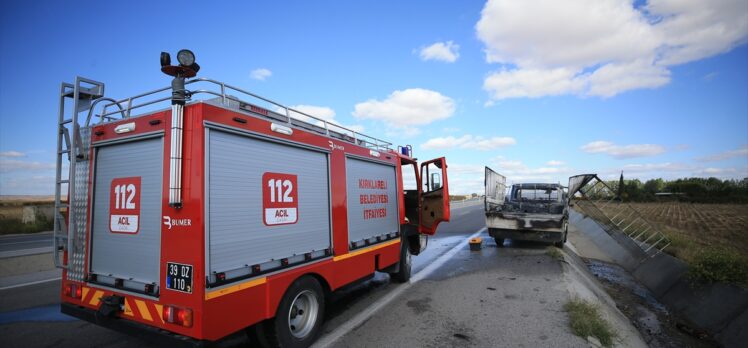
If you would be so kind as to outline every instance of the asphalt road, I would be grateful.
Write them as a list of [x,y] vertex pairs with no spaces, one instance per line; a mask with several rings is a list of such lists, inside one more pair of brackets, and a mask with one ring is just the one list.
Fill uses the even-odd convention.
[[[46,283],[0,291],[0,335],[3,339],[3,347],[33,347],[44,346],[67,347],[134,347],[149,346],[148,342],[67,317],[59,313],[59,294],[60,280]],[[485,226],[482,205],[470,205],[452,210],[452,222],[440,224],[436,236],[431,238],[427,250],[419,256],[413,258],[413,274],[417,273],[463,240]],[[358,313],[389,293],[399,285],[390,283],[388,275],[377,273],[373,279],[336,293],[327,311],[323,332],[332,332]],[[243,336],[234,336],[220,344],[227,347],[240,346],[246,343]]]
[[35,249],[39,248],[52,247],[52,232],[41,232],[41,233],[0,236],[0,253],[11,251],[18,251],[30,249]]

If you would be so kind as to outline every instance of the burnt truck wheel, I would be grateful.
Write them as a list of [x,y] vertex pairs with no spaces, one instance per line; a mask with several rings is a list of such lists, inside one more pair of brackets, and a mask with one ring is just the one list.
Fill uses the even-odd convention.
[[563,246],[567,240],[568,232],[568,222],[564,221],[563,228],[563,237],[562,241],[556,242],[553,245],[559,248],[563,248]]
[[494,237],[495,242],[498,248],[499,247],[503,247],[504,242],[504,238]]
[[271,347],[308,347],[314,342],[318,335],[323,321],[325,305],[322,287],[317,280],[308,275],[297,280],[289,287],[280,303],[275,317],[264,323],[263,330],[264,341]]
[[412,261],[412,256],[410,252],[408,244],[407,239],[403,239],[401,244],[400,259],[400,263],[397,272],[390,273],[391,279],[398,283],[404,283],[409,281],[411,275]]

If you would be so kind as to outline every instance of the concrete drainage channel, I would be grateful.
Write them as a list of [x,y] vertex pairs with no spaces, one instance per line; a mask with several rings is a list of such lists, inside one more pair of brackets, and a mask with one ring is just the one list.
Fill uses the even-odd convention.
[[[618,306],[634,323],[651,346],[713,346],[717,343],[726,347],[742,347],[748,338],[748,290],[734,285],[719,283],[693,286],[687,275],[687,266],[684,262],[664,253],[651,258],[642,259],[639,254],[641,249],[623,235],[609,234],[592,219],[572,210],[570,214],[570,225],[575,226],[573,234],[570,228],[570,239],[576,232],[578,255],[606,261],[587,260],[585,265],[619,301]],[[694,339],[678,337],[682,333]]]

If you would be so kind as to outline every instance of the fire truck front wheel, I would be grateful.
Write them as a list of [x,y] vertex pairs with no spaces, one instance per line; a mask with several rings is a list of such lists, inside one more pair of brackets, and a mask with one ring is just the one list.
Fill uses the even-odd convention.
[[403,239],[403,242],[401,243],[400,260],[398,271],[390,274],[391,278],[395,281],[399,283],[404,283],[409,281],[411,275],[412,257],[410,250],[407,244],[407,239]]
[[322,287],[316,279],[308,275],[295,281],[287,290],[281,302],[274,318],[263,324],[263,335],[268,345],[272,347],[308,347],[314,342],[318,335],[323,321],[325,305]]

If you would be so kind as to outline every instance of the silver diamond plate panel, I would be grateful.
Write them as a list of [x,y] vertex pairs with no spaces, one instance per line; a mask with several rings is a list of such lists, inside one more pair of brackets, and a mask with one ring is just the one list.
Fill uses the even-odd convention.
[[[69,236],[73,237],[73,250],[69,250],[69,259],[68,278],[72,280],[83,281],[86,252],[86,230],[88,215],[88,205],[89,187],[88,183],[90,166],[90,159],[87,155],[85,160],[77,160],[75,171],[75,195],[72,206],[74,220],[74,231],[69,231]],[[88,154],[90,141],[91,127],[80,128],[82,144],[84,153]]]

